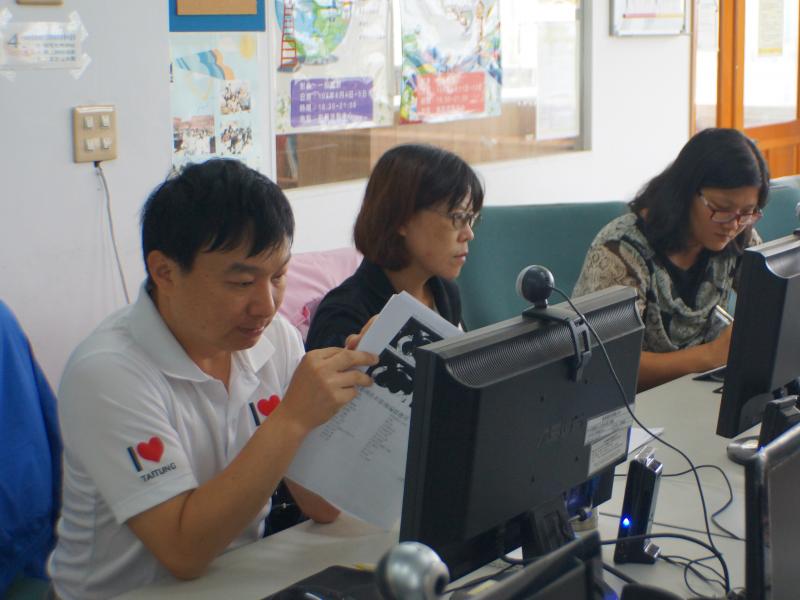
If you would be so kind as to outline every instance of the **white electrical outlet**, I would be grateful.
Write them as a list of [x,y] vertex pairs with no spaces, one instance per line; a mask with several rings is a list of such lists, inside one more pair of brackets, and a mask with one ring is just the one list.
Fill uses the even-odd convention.
[[84,162],[105,161],[117,158],[117,127],[116,111],[114,105],[89,105],[73,107],[73,136],[74,162]]

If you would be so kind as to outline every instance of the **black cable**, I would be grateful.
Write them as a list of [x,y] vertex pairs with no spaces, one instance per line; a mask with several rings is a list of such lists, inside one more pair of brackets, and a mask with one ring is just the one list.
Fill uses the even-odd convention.
[[[715,559],[714,555],[708,555],[700,558],[694,559],[677,555],[660,555],[659,558],[663,557],[678,560],[682,560],[707,570],[713,574],[717,579],[722,580],[724,575],[718,570],[710,565],[704,564],[704,561]],[[719,585],[722,585],[721,580]]]
[[724,587],[727,594],[730,590],[730,577],[727,565],[720,551],[715,547],[695,538],[681,534],[671,533],[651,533],[641,535],[631,536],[610,540],[601,540],[600,545],[611,545],[620,542],[641,540],[663,538],[668,538],[679,539],[699,545],[710,551],[719,562],[723,570]]
[[502,524],[498,529],[495,539],[497,556],[502,561],[511,566],[519,566],[517,565],[525,566],[535,561],[538,557],[525,559],[527,558],[518,559],[512,558],[506,554],[505,547],[506,527]]
[[745,541],[745,539],[737,535],[729,530],[723,526],[717,521],[716,517],[724,511],[731,505],[733,501],[732,494],[728,501],[719,509],[713,513],[712,512],[711,519],[712,523],[719,529],[729,536],[738,541]]
[[[677,567],[683,567],[683,574],[684,584],[690,591],[695,597],[705,597],[702,593],[698,592],[691,584],[688,579],[687,573],[690,568],[687,563],[674,560],[668,558],[660,557],[658,558],[663,558],[664,561]],[[705,578],[701,577],[699,578],[702,580]]]
[[[716,469],[722,476],[728,489],[729,497],[728,501],[720,508],[711,514],[711,522],[719,529],[732,538],[738,541],[744,541],[744,539],[729,530],[723,526],[717,521],[716,517],[726,510],[732,504],[734,497],[731,483],[726,473],[718,465],[705,464],[696,466],[697,470],[704,468]],[[662,475],[662,477],[675,477],[687,474],[692,470],[688,470],[680,472]]]
[[[652,523],[655,526],[667,527],[669,528],[686,531],[703,535],[707,532],[704,530],[685,526],[681,526],[654,520]],[[715,533],[716,536],[722,537],[736,541],[744,541],[743,539],[735,537],[731,534],[723,533]]]
[[634,421],[647,433],[653,438],[680,454],[690,466],[695,478],[700,496],[702,507],[705,527],[710,546],[718,553],[710,529],[707,506],[700,479],[695,466],[689,457],[681,450],[663,439],[648,428],[637,418],[632,409],[624,389],[614,368],[603,342],[586,317],[580,312],[566,293],[554,286],[550,288],[562,295],[575,313],[580,317],[597,342],[615,382],[623,398],[627,410]]
[[[717,470],[722,476],[728,489],[729,498],[722,507],[711,514],[711,522],[726,535],[732,539],[739,541],[745,541],[743,538],[730,531],[719,523],[716,518],[732,504],[734,497],[731,483],[726,473],[718,465],[704,464],[695,466],[697,470],[708,468]],[[691,468],[680,472],[664,474],[660,477],[678,477],[692,472]],[[688,527],[677,527],[673,525],[654,521],[653,524],[658,525],[669,526],[690,531],[699,531]],[[615,477],[626,477],[627,473],[615,474]],[[618,517],[621,515],[614,515],[606,513],[600,513],[607,516]]]
[[106,201],[106,210],[108,223],[112,246],[125,299],[128,304],[130,304],[130,299],[119,255],[115,233],[111,210],[111,197],[107,181],[101,165],[101,161],[94,161],[94,165],[103,185]]
[[610,573],[619,579],[629,584],[635,584],[639,583],[626,574],[612,566],[604,562],[602,564],[603,569]]
[[695,589],[690,582],[688,576],[689,572],[693,573],[699,579],[708,586],[717,585],[724,588],[723,581],[706,577],[694,565],[695,563],[714,572],[718,577],[723,578],[716,570],[709,566],[698,562],[699,561],[714,558],[713,556],[696,559],[690,559],[686,557],[678,556],[669,556],[663,555],[658,557],[673,566],[683,567],[683,577],[685,586],[689,589],[691,593],[700,598],[716,598],[716,596],[707,596]]
[[[689,570],[705,581],[707,579],[699,574],[697,567],[702,567],[714,573],[718,579],[717,580],[709,579],[708,581],[715,583],[721,587],[723,587],[722,576],[718,571],[709,565],[704,564],[702,561],[714,559],[713,555],[689,560],[688,561],[685,566],[686,570]],[[686,571],[684,573],[684,578],[686,581]]]
[[[685,526],[677,525],[669,523],[653,520],[651,525],[693,533],[704,535],[706,534],[706,530]],[[622,515],[603,511],[598,511],[599,515],[610,517],[616,519],[620,519]],[[717,533],[716,536],[723,537],[736,541],[744,541],[727,535],[723,533]]]

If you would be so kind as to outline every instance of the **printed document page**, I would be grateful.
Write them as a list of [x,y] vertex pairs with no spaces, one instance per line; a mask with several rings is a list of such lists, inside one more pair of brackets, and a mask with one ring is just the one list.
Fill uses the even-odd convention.
[[342,510],[358,518],[388,530],[399,520],[402,502],[415,365],[413,352],[416,347],[464,333],[407,293],[403,292],[392,297],[362,339],[358,349],[374,353],[380,357],[380,362],[365,370],[375,381],[371,387],[361,389],[358,396],[329,421],[311,432],[299,450],[287,473],[287,477],[324,498]]

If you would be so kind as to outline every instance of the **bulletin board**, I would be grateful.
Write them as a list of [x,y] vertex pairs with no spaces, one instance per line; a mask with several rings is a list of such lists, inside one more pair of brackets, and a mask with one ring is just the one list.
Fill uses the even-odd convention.
[[169,0],[169,28],[170,32],[215,31],[265,31],[265,0]]

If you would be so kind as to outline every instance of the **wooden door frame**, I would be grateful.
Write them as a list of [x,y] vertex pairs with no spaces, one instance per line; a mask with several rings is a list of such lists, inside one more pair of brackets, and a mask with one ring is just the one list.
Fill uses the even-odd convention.
[[696,76],[697,30],[696,21],[697,23],[697,12],[696,8],[699,0],[692,0],[691,4],[690,21],[691,25],[690,48],[689,85],[689,137],[693,136],[696,132]]
[[[717,0],[718,20],[718,41],[716,127],[733,127],[741,129],[743,125],[744,63],[744,0]],[[692,28],[690,58],[690,124],[689,131],[691,136],[696,132],[696,72],[697,30],[696,21],[698,13],[697,7],[699,0],[692,0],[691,7]]]
[[[796,111],[794,120],[745,128],[744,84],[745,78],[745,0],[717,0],[718,20],[718,35],[716,126],[736,128],[755,141],[770,165],[780,172],[800,173],[800,41],[794,50],[797,54],[798,77]],[[690,136],[696,132],[695,82],[696,72],[697,32],[693,25],[692,31],[690,77]],[[692,0],[692,23],[695,23],[699,0]],[[793,155],[784,154],[784,148],[795,146]]]
[[717,126],[742,129],[744,122],[744,88],[745,0],[719,0],[719,46],[717,84]]
[[[744,61],[745,39],[745,0],[718,0],[719,24],[717,84],[717,126],[744,129]],[[696,128],[695,89],[697,36],[696,26],[697,4],[698,0],[693,0],[691,8],[692,24],[690,71],[690,132],[695,134]],[[770,124],[747,129],[758,132],[763,129],[765,134],[772,134],[780,130],[781,124]],[[798,44],[798,68],[797,107],[796,118],[800,121],[800,44]],[[791,131],[797,130],[792,126]]]

